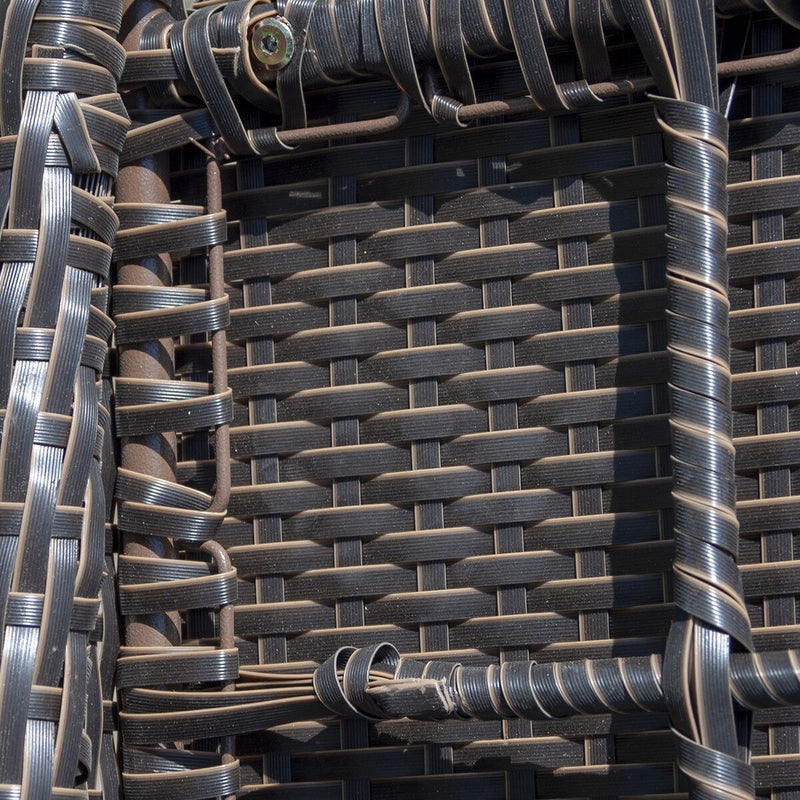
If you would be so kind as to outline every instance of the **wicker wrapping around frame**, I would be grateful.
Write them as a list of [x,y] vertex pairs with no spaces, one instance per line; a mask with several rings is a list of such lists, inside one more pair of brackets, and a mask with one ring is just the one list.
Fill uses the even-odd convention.
[[118,637],[111,558],[105,558],[106,520],[110,518],[115,463],[110,413],[107,345],[114,324],[108,315],[111,260],[117,220],[113,210],[113,184],[130,120],[116,89],[125,64],[125,52],[116,39],[122,3],[95,4],[78,17],[69,3],[0,3],[2,23],[0,126],[0,199],[3,224],[0,236],[0,788],[3,797],[85,797],[92,792],[114,798],[118,781],[111,708]]
[[[800,789],[800,668],[797,617],[798,275],[800,250],[800,68],[780,59],[756,70],[730,65],[790,51],[800,39],[790,4],[719,2],[716,35],[706,3],[538,2],[541,54],[521,2],[426,3],[435,47],[421,47],[413,3],[288,0],[277,7],[296,26],[298,53],[277,76],[248,72],[247,30],[273,4],[254,0],[201,5],[185,19],[182,3],[150,2],[65,4],[5,2],[4,63],[23,69],[7,42],[13,13],[42,16],[26,35],[42,57],[80,66],[115,36],[130,53],[120,87],[133,123],[117,168],[125,121],[114,76],[82,82],[77,68],[43,87],[29,76],[21,118],[3,91],[0,184],[9,209],[0,241],[0,297],[9,397],[0,396],[0,557],[5,629],[0,667],[0,795],[54,797],[335,799],[645,797],[793,797]],[[38,201],[21,155],[34,139],[45,181],[74,181],[72,223],[47,190]],[[45,296],[40,251],[64,232],[86,260],[61,255],[64,292]],[[669,70],[645,46],[649,26],[670,31],[663,55],[677,59],[674,97],[664,90]],[[106,550],[102,626],[94,617],[101,588],[104,496],[116,499]],[[43,97],[63,114],[83,110],[89,135],[72,138],[75,119],[42,114]],[[684,60],[708,31],[721,63]],[[482,7],[493,22],[496,45],[471,23]],[[108,259],[117,222],[112,272],[92,270],[91,252]],[[103,177],[83,163],[94,147]],[[114,603],[124,626],[118,655]],[[39,641],[56,644],[44,667]],[[6,712],[16,692],[31,699]],[[38,301],[53,313],[34,320]],[[491,116],[476,102],[498,101]]]

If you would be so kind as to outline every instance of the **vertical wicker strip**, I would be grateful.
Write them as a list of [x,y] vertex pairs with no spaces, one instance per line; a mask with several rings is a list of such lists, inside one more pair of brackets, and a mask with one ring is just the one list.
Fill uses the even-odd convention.
[[732,438],[727,242],[728,121],[720,114],[716,75],[716,39],[713,14],[699,4],[667,3],[669,35],[673,49],[677,100],[656,99],[656,112],[664,135],[667,164],[667,214],[668,350],[670,354],[670,416],[673,474],[675,603],[687,616],[672,623],[665,658],[665,694],[676,736],[677,762],[689,781],[691,797],[753,796],[754,776],[749,757],[751,717],[745,712],[735,712],[730,689],[730,652],[735,643],[751,651],[753,645],[737,562],[739,534],[736,512],[735,453]]

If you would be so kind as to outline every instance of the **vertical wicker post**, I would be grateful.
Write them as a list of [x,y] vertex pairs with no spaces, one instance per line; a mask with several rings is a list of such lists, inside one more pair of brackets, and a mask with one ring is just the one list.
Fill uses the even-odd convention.
[[713,109],[680,101],[660,100],[656,106],[665,135],[669,166],[667,200],[669,349],[671,357],[671,410],[675,549],[674,562],[676,605],[688,615],[673,622],[666,654],[665,693],[677,739],[678,763],[689,778],[693,797],[727,796],[732,790],[754,795],[753,771],[741,758],[741,747],[748,747],[750,733],[745,712],[742,726],[735,718],[730,688],[730,655],[733,642],[752,650],[750,626],[737,565],[738,523],[736,516],[729,356],[726,248],[727,232],[727,122]]
[[[115,37],[120,25],[121,3],[112,0],[76,11],[69,3],[9,1],[2,4],[0,127],[4,145],[0,174],[0,204],[3,216],[0,263],[0,674],[0,783],[9,797],[40,798],[62,795],[115,797],[117,779],[110,737],[110,687],[115,655],[111,636],[101,661],[97,625],[104,568],[106,503],[101,468],[104,436],[111,436],[101,383],[112,326],[108,313],[108,279],[117,220],[113,210],[113,184],[129,119],[116,92],[126,58]],[[107,630],[112,630],[116,612],[113,604],[103,608]],[[107,577],[104,601],[111,598]]]

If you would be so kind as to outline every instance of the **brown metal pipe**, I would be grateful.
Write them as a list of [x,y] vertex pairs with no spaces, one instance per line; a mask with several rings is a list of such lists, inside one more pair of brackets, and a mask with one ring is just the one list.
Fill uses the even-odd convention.
[[[209,510],[213,512],[223,512],[227,510],[231,488],[230,438],[230,424],[224,423],[218,427],[215,433],[216,489]],[[212,333],[212,369],[213,393],[222,394],[228,389],[227,374],[227,337],[225,329],[221,329]],[[221,171],[218,158],[210,150],[207,162],[207,213],[212,214],[223,211]],[[223,244],[211,245],[209,252],[209,283],[210,299],[215,300],[225,296],[224,275]]]
[[[766,56],[754,57],[719,63],[716,71],[720,77],[734,77],[758,74],[800,66],[800,48]],[[458,113],[459,120],[464,123],[493,116],[535,112],[541,109],[530,96],[461,106]],[[588,85],[592,92],[600,99],[605,99],[650,90],[654,85],[653,79],[648,76],[610,81]],[[295,132],[281,133],[281,138],[285,139],[287,133]]]
[[307,128],[282,131],[274,131],[270,129],[257,129],[252,132],[253,138],[257,143],[260,136],[272,132],[285,147],[295,147],[312,144],[319,144],[329,140],[359,136],[368,136],[384,134],[395,130],[407,120],[410,114],[411,106],[410,100],[407,95],[402,94],[397,107],[390,113],[382,117],[343,123],[336,123]]
[[[127,437],[122,440],[120,458],[121,468],[169,481],[175,481],[176,449],[176,434],[165,433],[138,437]],[[167,154],[158,154],[121,168],[117,184],[116,197],[119,202],[169,203],[170,199]],[[170,380],[174,378],[174,345],[171,338],[119,348],[119,376]],[[157,614],[133,616],[126,619],[125,641],[128,646],[143,647],[180,644],[182,623],[176,611]],[[168,252],[133,263],[118,265],[116,284],[159,287],[170,286],[172,282],[172,261]],[[163,5],[153,0],[124,0],[121,40],[126,50],[135,50],[138,46],[140,30],[152,14],[163,9]],[[150,558],[175,558],[175,545],[170,538],[125,534],[123,546],[126,555]],[[129,107],[144,108],[147,104],[147,93],[137,89],[126,97]]]
[[[219,608],[219,640],[221,649],[231,649],[235,648],[234,629],[234,605],[230,603]],[[218,574],[232,570],[232,563],[227,550],[214,540],[204,542],[201,546],[201,550],[209,555],[214,560]],[[236,760],[235,753],[235,736],[226,736],[221,739],[220,746],[220,756],[222,764],[231,764]],[[221,691],[226,693],[235,692],[236,688],[236,681],[228,681],[221,687]],[[236,800],[236,794],[228,794],[222,800]]]
[[[397,108],[389,115],[377,119],[274,132],[281,142],[288,147],[317,144],[333,139],[349,136],[370,136],[382,134],[396,129],[409,117],[410,102],[404,94]],[[765,56],[748,58],[718,63],[718,74],[722,77],[732,77],[756,74],[800,66],[800,48]],[[528,113],[542,110],[530,96],[465,105],[458,110],[459,122],[466,123],[494,116]],[[653,79],[647,76],[590,84],[589,88],[600,100],[650,90],[654,85]],[[257,141],[260,132],[256,130],[253,134]]]
[[[230,497],[231,485],[230,441],[230,425],[226,423],[217,428],[215,436],[216,488],[209,510],[215,512],[226,511]],[[212,377],[214,394],[220,394],[227,390],[227,336],[224,329],[212,333]],[[207,150],[207,213],[212,214],[223,210],[221,173],[218,157],[212,150]],[[225,295],[224,276],[223,245],[219,244],[209,247],[209,290],[211,299],[217,299]],[[221,649],[235,649],[234,624],[234,605],[230,603],[219,608],[219,641]],[[200,549],[213,557],[218,573],[232,570],[232,562],[226,549],[215,540],[203,542]],[[235,736],[225,736],[220,743],[221,764],[229,764],[235,762]],[[236,681],[228,681],[222,687],[222,692],[235,692]],[[236,800],[236,794],[229,794],[223,800]]]

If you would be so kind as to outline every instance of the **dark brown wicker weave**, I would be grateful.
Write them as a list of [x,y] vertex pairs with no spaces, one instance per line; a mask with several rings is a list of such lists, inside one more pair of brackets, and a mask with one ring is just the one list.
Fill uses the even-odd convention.
[[0,133],[0,602],[0,800],[57,798],[343,800],[591,798],[800,799],[800,503],[796,472],[800,459],[800,11],[788,0],[600,0],[208,0],[187,13],[181,0],[2,0]]

